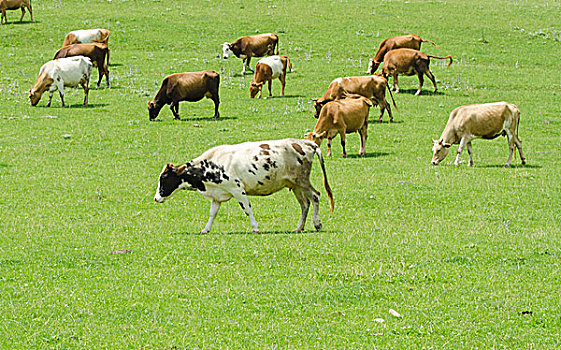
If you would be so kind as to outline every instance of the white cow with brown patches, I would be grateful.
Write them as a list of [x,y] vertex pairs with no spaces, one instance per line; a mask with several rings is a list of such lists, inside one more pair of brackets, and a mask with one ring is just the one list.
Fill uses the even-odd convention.
[[[110,35],[110,31],[106,29],[97,28],[95,29],[75,30],[66,34],[63,44],[63,48],[70,45],[74,44],[87,43],[100,43],[108,45],[108,40]],[[110,65],[110,51],[111,50],[107,49],[107,64]]]
[[254,79],[250,84],[250,97],[253,98],[257,95],[257,99],[261,97],[263,85],[267,82],[268,83],[269,97],[272,97],[272,80],[278,78],[281,82],[281,92],[280,96],[284,96],[287,68],[291,73],[292,69],[292,64],[288,56],[284,55],[276,55],[263,58],[256,64]]
[[89,88],[89,81],[93,65],[91,61],[88,57],[80,56],[73,56],[75,57],[61,58],[47,62],[41,67],[38,78],[33,88],[28,91],[31,105],[36,106],[40,100],[44,91],[49,91],[49,101],[46,107],[50,107],[54,91],[58,90],[62,101],[62,107],[65,107],[64,96],[64,87],[72,87],[80,85],[84,88],[85,96],[83,105],[87,105]]
[[493,139],[499,136],[507,136],[509,147],[509,156],[505,166],[510,166],[515,145],[519,152],[522,164],[526,162],[522,152],[521,142],[518,136],[518,129],[520,113],[516,105],[506,102],[491,103],[468,105],[459,107],[453,110],[439,140],[434,140],[433,151],[432,164],[436,165],[446,157],[452,144],[459,144],[456,159],[454,163],[455,166],[459,165],[460,157],[463,148],[467,146],[469,157],[468,167],[473,165],[471,140],[476,138]]
[[160,175],[158,187],[154,199],[161,204],[178,190],[189,190],[196,191],[211,199],[210,218],[201,233],[208,233],[222,203],[234,197],[249,218],[253,232],[258,234],[259,230],[247,196],[266,196],[287,188],[293,191],[301,207],[301,217],[296,232],[303,231],[311,201],[313,208],[313,224],[318,231],[322,226],[319,216],[319,200],[320,194],[311,184],[309,180],[314,154],[318,156],[323,174],[324,184],[330,202],[331,212],[334,206],[332,192],[327,180],[323,158],[319,147],[313,142],[295,139],[285,139],[272,141],[250,142],[234,145],[225,145],[214,147],[188,163],[178,166],[168,163],[163,169]]

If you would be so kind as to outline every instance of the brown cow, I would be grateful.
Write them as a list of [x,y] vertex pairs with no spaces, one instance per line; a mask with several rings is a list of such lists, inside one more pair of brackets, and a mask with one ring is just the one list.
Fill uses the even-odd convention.
[[33,17],[32,8],[29,0],[0,0],[0,9],[1,13],[0,18],[0,25],[7,22],[7,17],[6,10],[16,10],[21,8],[22,16],[21,14],[20,22],[22,22],[25,14],[25,8],[27,8],[30,14],[31,18],[31,22],[33,22]]
[[368,74],[374,74],[378,67],[382,63],[387,52],[400,48],[408,48],[418,50],[420,50],[422,42],[428,42],[435,46],[438,46],[433,41],[427,40],[423,40],[420,36],[413,34],[408,34],[410,35],[397,36],[386,39],[381,43],[377,52],[374,58],[370,61],[368,70]]
[[107,44],[97,43],[86,43],[84,44],[73,44],[59,49],[55,55],[54,59],[75,56],[82,56],[89,57],[94,66],[98,68],[99,78],[97,85],[98,89],[104,75],[105,75],[108,88],[109,86],[109,72],[107,64],[104,63],[109,50],[108,49]]
[[199,72],[176,73],[165,77],[159,90],[154,99],[148,102],[149,117],[151,121],[155,119],[164,105],[170,104],[170,108],[176,120],[180,119],[179,114],[179,102],[184,101],[195,102],[200,100],[205,97],[212,99],[215,106],[215,111],[214,118],[219,118],[219,74],[214,71],[201,71]]
[[[96,29],[77,30],[66,34],[62,47],[68,46],[73,44],[86,43],[102,43],[108,45],[108,41],[110,33],[110,30],[98,28]],[[107,64],[110,65],[110,51],[108,48],[107,55]]]
[[266,57],[262,59],[257,63],[255,71],[254,80],[250,84],[250,97],[253,98],[258,94],[257,98],[261,98],[262,88],[265,82],[268,82],[269,97],[272,97],[272,79],[278,78],[281,82],[281,96],[284,96],[287,68],[292,72],[292,65],[288,56],[284,55],[276,55],[274,56]]
[[515,146],[518,150],[523,165],[526,161],[522,152],[521,142],[518,136],[518,129],[520,114],[519,110],[515,104],[504,102],[468,105],[459,107],[453,110],[439,140],[433,140],[433,153],[432,164],[436,165],[446,157],[452,144],[459,144],[456,159],[454,163],[455,166],[459,165],[460,157],[463,148],[467,146],[469,157],[468,167],[473,165],[471,140],[476,138],[493,139],[499,136],[507,136],[509,147],[509,156],[505,166],[510,166]]
[[222,44],[223,52],[223,58],[226,59],[233,55],[243,59],[243,68],[241,74],[245,74],[246,66],[252,73],[253,71],[250,66],[251,57],[260,57],[274,55],[276,50],[276,55],[279,55],[278,42],[278,36],[273,33],[268,33],[266,34],[262,34],[242,37],[231,43],[226,42]]
[[341,143],[343,150],[343,157],[347,157],[345,142],[345,134],[358,132],[361,138],[361,143],[359,155],[365,155],[365,144],[367,137],[367,133],[369,109],[373,104],[371,100],[362,96],[352,94],[349,98],[332,101],[326,104],[322,110],[315,127],[314,131],[306,134],[305,139],[313,141],[319,146],[324,138],[327,138],[328,148],[327,156],[331,156],[331,141],[338,133],[341,138]]
[[[385,92],[388,85],[387,79],[381,76],[374,75],[372,76],[340,77],[331,82],[325,94],[320,99],[314,99],[315,114],[315,118],[319,117],[322,108],[327,102],[345,98],[350,94],[354,94],[373,99],[374,103],[380,106],[381,113],[379,119],[380,123],[387,107],[390,120],[390,122],[394,120],[389,103],[385,100]],[[397,108],[394,100],[390,90],[390,94],[395,108]]]
[[430,62],[430,58],[443,59],[449,59],[448,68],[452,63],[452,57],[449,55],[445,57],[440,57],[427,54],[417,50],[404,48],[390,51],[386,54],[381,73],[377,73],[387,78],[392,75],[393,79],[393,90],[394,88],[397,94],[399,92],[398,79],[398,74],[402,74],[406,76],[417,74],[419,81],[419,87],[415,95],[419,95],[424,81],[423,74],[426,74],[432,82],[434,86],[434,92],[438,91],[435,79],[429,68]]

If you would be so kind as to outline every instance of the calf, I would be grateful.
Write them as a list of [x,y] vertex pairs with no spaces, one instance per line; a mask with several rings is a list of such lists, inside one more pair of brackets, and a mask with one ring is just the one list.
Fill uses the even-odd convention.
[[316,125],[314,131],[306,134],[305,139],[313,141],[319,146],[324,138],[327,138],[328,148],[327,156],[331,156],[331,141],[338,133],[341,138],[341,143],[343,150],[343,158],[347,157],[345,142],[346,134],[351,133],[358,132],[361,138],[361,142],[359,155],[365,155],[365,144],[367,137],[367,133],[369,109],[373,105],[372,101],[362,96],[356,95],[349,98],[334,101],[327,103],[321,111]]
[[286,79],[287,67],[292,71],[292,65],[288,56],[284,55],[279,55],[275,56],[271,56],[263,58],[257,63],[255,71],[254,80],[250,84],[250,97],[253,98],[258,94],[257,98],[261,98],[262,88],[265,82],[268,82],[269,97],[272,97],[272,93],[271,89],[272,83],[272,79],[278,78],[281,82],[281,96],[284,96],[284,92]]
[[523,165],[526,162],[521,147],[521,141],[518,136],[518,129],[520,112],[516,105],[505,102],[468,105],[459,107],[453,110],[439,140],[433,140],[433,151],[432,164],[436,165],[446,157],[452,144],[459,144],[456,159],[454,163],[455,166],[459,165],[460,157],[463,148],[467,145],[469,160],[468,166],[473,166],[471,140],[476,138],[493,139],[501,135],[508,137],[509,151],[509,156],[505,166],[510,166],[515,146],[518,150]]
[[[388,86],[386,78],[376,75],[371,76],[362,76],[337,78],[331,82],[325,94],[320,99],[313,99],[315,111],[314,117],[318,119],[323,106],[327,103],[334,100],[343,99],[352,94],[360,95],[372,99],[374,103],[380,106],[381,113],[379,119],[380,123],[387,107],[389,116],[391,122],[393,118],[390,105],[385,98],[385,91]],[[390,95],[392,99],[393,103],[396,108],[395,102],[390,90]]]
[[[63,44],[63,47],[68,46],[73,44],[86,43],[100,43],[108,45],[108,41],[110,33],[110,30],[98,28],[96,29],[77,30],[66,34]],[[107,53],[107,64],[110,65],[110,51],[108,48]]]
[[218,108],[220,103],[219,98],[219,73],[212,71],[201,71],[199,72],[176,73],[165,77],[158,92],[153,100],[148,102],[149,117],[151,121],[155,119],[164,105],[169,104],[175,120],[179,120],[179,102],[182,101],[196,102],[206,97],[211,99],[214,103],[215,107],[215,111],[214,118],[219,118],[219,113]]
[[223,52],[223,58],[226,59],[233,55],[243,59],[243,68],[241,74],[245,74],[246,66],[252,73],[253,71],[250,66],[251,57],[261,57],[275,54],[275,47],[276,49],[276,54],[279,55],[278,44],[278,36],[273,33],[269,33],[265,34],[261,34],[241,37],[231,44],[226,42],[222,44]]
[[196,191],[211,199],[210,218],[201,233],[208,233],[222,203],[232,198],[236,199],[249,219],[254,233],[259,233],[258,225],[255,219],[247,196],[266,196],[286,188],[292,190],[301,207],[301,217],[295,232],[301,232],[304,228],[311,200],[313,208],[313,224],[318,231],[322,226],[319,216],[319,200],[320,194],[311,184],[309,180],[314,154],[318,156],[323,174],[323,182],[328,195],[332,213],[334,206],[332,192],[328,183],[323,159],[320,149],[315,143],[305,140],[285,139],[273,141],[250,142],[234,145],[224,145],[212,148],[188,163],[178,166],[168,163],[163,169],[160,175],[158,187],[154,198],[156,202],[162,203],[178,190],[189,190]]
[[21,14],[20,22],[22,22],[25,14],[25,8],[27,8],[30,14],[31,18],[31,22],[33,22],[33,17],[32,8],[29,0],[0,0],[0,13],[1,11],[0,20],[0,25],[7,22],[7,17],[6,10],[16,10],[21,8],[22,16]]
[[423,40],[420,36],[413,34],[408,35],[397,36],[386,39],[381,43],[377,52],[374,58],[370,60],[368,71],[369,74],[373,74],[379,66],[382,63],[387,52],[400,48],[408,48],[416,50],[420,50],[421,44],[424,42],[428,42],[435,46],[437,46],[433,41],[427,40]]
[[84,88],[85,96],[83,105],[87,106],[89,87],[88,88],[91,71],[93,65],[88,57],[80,56],[74,56],[76,57],[62,58],[47,62],[41,67],[39,76],[33,88],[28,91],[31,105],[36,106],[41,98],[43,93],[48,90],[49,92],[49,101],[46,107],[50,107],[54,91],[58,89],[62,103],[62,107],[65,107],[63,86],[73,87],[79,84]]
[[73,44],[59,49],[56,53],[54,59],[75,56],[84,56],[90,58],[93,64],[93,66],[98,68],[99,78],[97,85],[98,89],[104,75],[105,75],[108,88],[109,86],[109,73],[108,66],[105,62],[106,57],[108,54],[108,49],[107,44],[97,43],[87,43],[83,44]]
[[398,79],[398,74],[409,76],[417,74],[419,82],[419,87],[415,95],[419,95],[424,81],[423,74],[427,75],[434,85],[434,92],[438,91],[435,79],[429,68],[430,62],[430,58],[443,59],[449,59],[448,68],[452,63],[452,57],[449,55],[445,57],[440,57],[427,54],[417,50],[403,48],[390,51],[386,54],[382,69],[381,75],[387,78],[392,75],[393,79],[393,89],[395,89],[397,94],[399,92]]

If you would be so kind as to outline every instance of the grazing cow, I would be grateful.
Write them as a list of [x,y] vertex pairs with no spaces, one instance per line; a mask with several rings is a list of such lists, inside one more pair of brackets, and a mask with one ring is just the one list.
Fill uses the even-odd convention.
[[351,133],[358,132],[361,138],[361,142],[359,155],[365,155],[365,145],[367,137],[367,133],[369,109],[373,104],[371,100],[359,95],[355,95],[348,98],[332,101],[326,104],[322,109],[316,125],[314,131],[306,134],[305,139],[313,141],[319,146],[324,138],[327,138],[328,148],[327,156],[331,156],[331,141],[338,133],[341,138],[341,143],[343,150],[343,158],[347,157],[345,142],[346,134]]
[[417,74],[419,82],[419,87],[415,95],[419,95],[424,81],[423,74],[426,74],[432,82],[434,86],[434,92],[438,91],[435,79],[429,68],[430,62],[430,58],[443,59],[449,59],[448,68],[452,63],[452,57],[449,55],[445,57],[440,57],[427,54],[417,50],[403,48],[390,51],[386,54],[383,64],[381,75],[387,78],[392,75],[393,79],[393,88],[397,93],[399,92],[398,79],[398,74],[402,74],[406,76]]
[[319,200],[320,194],[311,184],[309,180],[314,154],[318,155],[323,175],[324,186],[327,192],[332,213],[334,206],[332,192],[328,183],[323,158],[319,147],[315,143],[305,140],[286,139],[272,141],[250,142],[234,145],[225,145],[214,147],[188,163],[178,166],[168,163],[160,175],[158,187],[154,198],[156,202],[162,203],[178,190],[189,190],[196,191],[211,199],[210,218],[201,233],[208,233],[222,203],[232,198],[236,199],[249,219],[254,233],[259,233],[258,225],[255,219],[247,196],[266,196],[286,188],[292,190],[301,207],[301,217],[295,232],[301,232],[304,228],[311,200],[313,208],[313,224],[318,231],[322,226],[319,216]]
[[422,42],[428,42],[435,46],[438,46],[433,41],[427,40],[423,40],[420,36],[413,34],[408,34],[410,35],[397,36],[386,39],[382,41],[377,52],[376,53],[374,58],[370,60],[368,71],[367,70],[368,74],[373,74],[384,60],[384,56],[390,51],[400,48],[408,48],[416,50],[420,50]]
[[215,107],[214,119],[219,117],[219,82],[220,78],[218,73],[213,71],[201,71],[199,72],[176,73],[165,77],[158,92],[153,100],[148,102],[149,117],[152,122],[155,119],[164,105],[169,104],[175,120],[179,120],[179,102],[182,101],[196,102],[206,97],[211,99],[214,103]]
[[[362,76],[337,78],[331,82],[325,94],[320,99],[313,99],[315,111],[315,118],[319,117],[322,107],[327,103],[334,100],[343,99],[352,94],[360,95],[372,99],[374,103],[380,106],[381,113],[379,119],[380,123],[387,107],[390,120],[390,122],[394,120],[389,103],[385,100],[385,92],[388,85],[387,79],[381,76],[374,75],[372,76]],[[397,107],[390,90],[390,94],[395,108]]]
[[432,164],[436,165],[446,157],[452,144],[459,144],[456,159],[454,163],[455,166],[459,165],[460,157],[463,148],[467,145],[469,160],[468,166],[473,166],[471,140],[476,138],[493,139],[499,136],[507,136],[509,147],[509,156],[505,166],[510,166],[515,146],[518,150],[523,165],[526,162],[521,147],[521,141],[518,136],[518,129],[520,113],[516,105],[505,102],[468,105],[459,107],[453,110],[439,140],[433,140],[433,151]]
[[59,49],[56,53],[54,59],[67,57],[80,56],[89,57],[93,64],[93,66],[98,68],[99,76],[97,87],[99,88],[103,76],[105,75],[108,88],[109,86],[109,74],[108,65],[104,63],[108,52],[107,44],[97,43],[86,43],[84,44],[73,44]]
[[243,59],[243,68],[241,74],[245,74],[246,66],[252,73],[253,71],[250,66],[251,57],[260,57],[274,55],[276,50],[276,54],[279,55],[278,42],[278,36],[273,33],[268,33],[264,34],[240,37],[235,42],[231,43],[226,42],[222,44],[223,52],[223,58],[226,59],[233,55]]
[[25,8],[27,8],[30,14],[31,18],[31,22],[33,22],[33,17],[32,8],[29,0],[0,0],[0,13],[1,11],[0,20],[0,25],[7,22],[7,17],[6,10],[16,10],[21,8],[22,16],[21,14],[20,22],[22,22],[25,14]]
[[[110,33],[110,31],[106,29],[102,29],[98,28],[98,29],[77,30],[66,34],[63,44],[63,47],[68,46],[73,44],[86,43],[102,43],[108,45],[108,41]],[[110,65],[110,51],[108,48],[107,55],[107,64]]]
[[265,82],[268,82],[269,97],[272,97],[272,92],[271,88],[272,84],[272,79],[278,78],[281,82],[281,96],[284,96],[284,92],[286,80],[287,66],[290,72],[292,69],[292,65],[288,56],[284,55],[277,55],[263,58],[256,64],[254,79],[250,84],[250,97],[253,98],[258,94],[257,98],[261,98],[262,88]]
[[31,105],[36,106],[40,100],[45,91],[49,90],[49,101],[46,107],[50,107],[54,91],[58,89],[62,103],[62,107],[65,107],[63,86],[73,87],[79,84],[84,88],[85,96],[83,105],[86,106],[88,101],[89,83],[90,76],[93,65],[88,57],[80,56],[65,58],[61,58],[47,62],[41,67],[39,76],[33,88],[28,91]]

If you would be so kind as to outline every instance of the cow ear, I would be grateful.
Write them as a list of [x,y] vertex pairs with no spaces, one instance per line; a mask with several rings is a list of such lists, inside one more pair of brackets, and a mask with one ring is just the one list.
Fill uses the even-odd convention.
[[173,163],[167,163],[166,166],[166,170],[170,170],[173,169],[174,166]]
[[181,175],[186,172],[185,171],[187,167],[187,166],[188,165],[184,164],[180,166],[175,170],[176,175],[177,173],[177,175]]
[[364,99],[365,104],[369,106],[370,107],[374,106],[373,105],[373,102],[369,99]]

